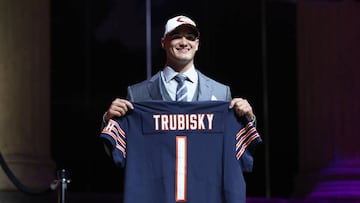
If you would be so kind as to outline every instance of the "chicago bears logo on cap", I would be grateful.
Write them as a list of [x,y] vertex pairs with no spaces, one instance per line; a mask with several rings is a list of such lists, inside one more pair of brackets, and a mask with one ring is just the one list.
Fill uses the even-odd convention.
[[168,20],[165,26],[164,38],[168,33],[169,33],[176,29],[178,27],[182,25],[185,25],[190,27],[195,30],[198,35],[200,34],[198,28],[197,30],[196,24],[193,20],[186,16],[181,15],[172,18]]

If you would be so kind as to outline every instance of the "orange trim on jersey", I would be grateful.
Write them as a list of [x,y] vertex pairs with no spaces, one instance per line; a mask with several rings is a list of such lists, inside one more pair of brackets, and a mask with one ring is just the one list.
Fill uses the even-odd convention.
[[241,155],[242,155],[249,144],[255,139],[259,137],[259,135],[257,132],[254,134],[244,143],[239,151],[236,156],[238,160],[239,158],[240,160]]
[[115,142],[115,147],[121,151],[124,157],[126,157],[126,141],[122,138],[126,138],[126,134],[125,133],[118,124],[117,122],[111,119],[110,119],[107,126],[102,130],[102,133],[108,134]]
[[247,131],[245,135],[241,135],[240,137],[241,137],[239,141],[237,142],[236,146],[236,150],[238,150],[238,149],[241,145],[252,133],[256,131],[256,129],[254,128],[252,128],[248,131]]
[[250,128],[253,127],[251,123],[249,123],[237,133],[236,138],[237,139],[243,134]]

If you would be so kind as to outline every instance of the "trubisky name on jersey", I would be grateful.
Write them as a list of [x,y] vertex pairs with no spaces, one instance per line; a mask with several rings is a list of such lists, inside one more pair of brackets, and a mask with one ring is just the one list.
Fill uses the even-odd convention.
[[157,131],[181,130],[212,130],[213,128],[214,113],[208,113],[206,114],[157,114],[153,115],[154,123],[154,129]]

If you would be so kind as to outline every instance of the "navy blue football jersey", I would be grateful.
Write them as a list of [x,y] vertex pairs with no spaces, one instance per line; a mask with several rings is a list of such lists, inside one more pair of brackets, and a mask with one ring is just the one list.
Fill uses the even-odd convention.
[[243,172],[251,172],[253,165],[253,153],[257,143],[261,143],[261,138],[253,125],[244,117],[238,118],[232,110],[228,108],[230,102],[214,101],[184,102],[162,101],[133,102],[134,110],[129,111],[126,117],[111,119],[108,124],[102,131],[100,136],[113,144],[112,156],[115,163],[125,168],[124,197],[124,203],[173,203],[177,202],[200,203],[245,203],[246,187]]

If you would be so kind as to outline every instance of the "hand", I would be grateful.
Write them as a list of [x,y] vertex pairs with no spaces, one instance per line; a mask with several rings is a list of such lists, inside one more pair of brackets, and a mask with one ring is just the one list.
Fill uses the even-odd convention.
[[106,122],[110,121],[108,120],[114,117],[120,117],[126,115],[129,109],[134,109],[132,103],[127,100],[123,99],[116,98],[111,104],[109,108],[105,114],[104,117],[105,122]]
[[234,108],[235,113],[240,117],[240,116],[247,115],[250,120],[251,121],[255,119],[255,115],[253,113],[251,105],[250,105],[246,99],[238,98],[234,98],[230,103],[229,107],[230,109]]

